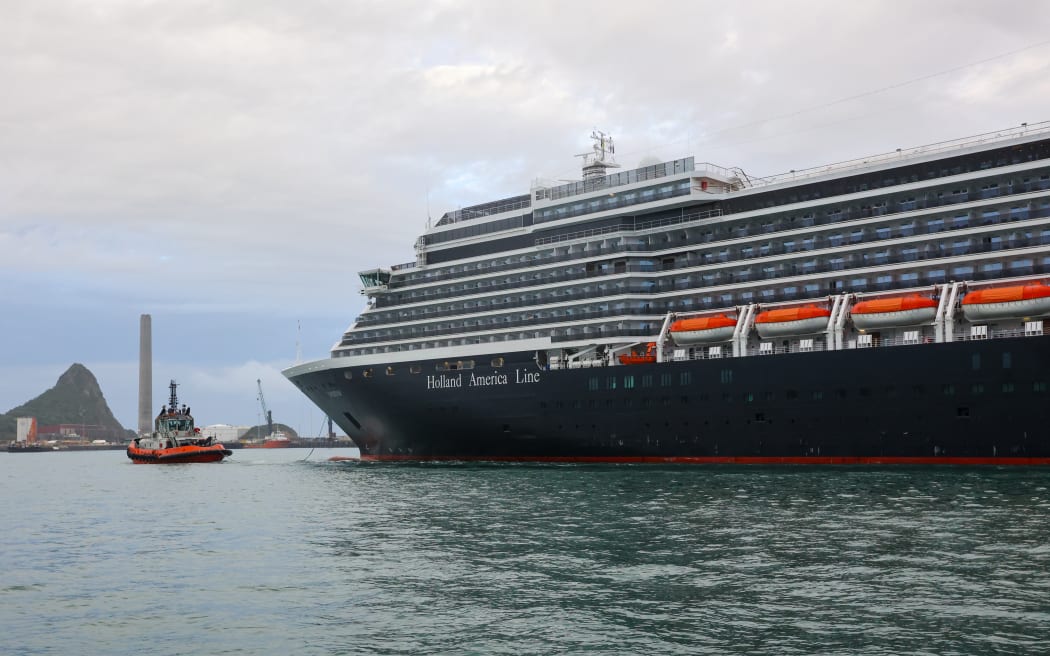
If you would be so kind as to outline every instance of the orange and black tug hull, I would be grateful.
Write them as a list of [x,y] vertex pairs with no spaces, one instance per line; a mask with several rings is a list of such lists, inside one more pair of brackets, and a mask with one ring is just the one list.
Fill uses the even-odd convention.
[[206,446],[182,446],[174,448],[156,449],[142,449],[133,444],[127,448],[127,455],[135,464],[172,464],[217,462],[232,454],[231,450],[227,449],[221,444]]

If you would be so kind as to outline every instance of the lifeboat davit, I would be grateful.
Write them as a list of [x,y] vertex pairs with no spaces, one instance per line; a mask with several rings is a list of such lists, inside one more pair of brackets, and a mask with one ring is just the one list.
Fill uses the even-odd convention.
[[619,360],[621,364],[628,365],[654,363],[656,362],[656,342],[651,342],[647,344],[645,353],[639,353],[633,352],[619,355]]
[[933,299],[915,294],[901,297],[874,299],[860,302],[853,306],[850,312],[855,326],[863,330],[877,328],[911,326],[932,323],[935,319],[938,302]]
[[755,326],[760,337],[767,338],[811,334],[826,331],[831,312],[827,309],[814,306],[806,306],[795,308],[779,309],[764,311],[758,314],[755,320]]
[[680,319],[672,323],[669,330],[676,344],[683,345],[724,342],[731,340],[738,320],[722,314],[709,317],[704,317]]
[[1020,318],[1035,317],[1050,314],[1050,286],[1043,284],[1028,284],[1004,287],[996,287],[976,290],[966,294],[962,301],[963,312],[968,321],[975,322],[1006,318]]

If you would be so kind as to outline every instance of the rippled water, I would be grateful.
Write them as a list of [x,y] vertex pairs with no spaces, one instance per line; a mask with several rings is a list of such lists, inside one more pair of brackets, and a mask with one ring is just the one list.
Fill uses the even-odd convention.
[[6,654],[960,654],[1045,654],[1050,647],[1050,469],[381,465],[325,462],[334,451],[291,450],[238,453],[219,465],[134,466],[119,452],[0,455],[0,554],[0,651]]

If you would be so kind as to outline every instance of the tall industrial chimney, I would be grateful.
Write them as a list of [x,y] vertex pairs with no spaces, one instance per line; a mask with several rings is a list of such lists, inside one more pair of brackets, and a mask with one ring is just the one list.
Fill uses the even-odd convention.
[[152,415],[153,411],[152,390],[152,350],[151,327],[151,314],[142,314],[140,318],[139,398],[138,417],[138,434],[149,433],[153,430]]

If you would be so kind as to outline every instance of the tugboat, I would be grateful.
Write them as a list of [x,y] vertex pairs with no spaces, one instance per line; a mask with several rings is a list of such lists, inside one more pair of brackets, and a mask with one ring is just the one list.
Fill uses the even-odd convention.
[[209,462],[217,462],[232,454],[232,450],[226,449],[221,443],[215,443],[211,437],[201,437],[199,428],[195,428],[193,419],[188,406],[179,406],[176,394],[177,384],[172,380],[170,384],[170,400],[168,406],[163,406],[155,421],[155,431],[150,435],[137,438],[127,447],[127,455],[135,464],[163,464]]

